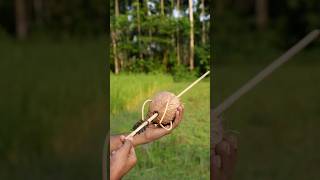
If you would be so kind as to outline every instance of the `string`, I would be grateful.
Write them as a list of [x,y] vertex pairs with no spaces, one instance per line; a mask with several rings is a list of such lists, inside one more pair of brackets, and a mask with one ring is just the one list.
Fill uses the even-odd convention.
[[166,127],[162,125],[162,122],[166,114],[168,108],[169,100],[166,104],[165,110],[163,114],[159,123],[160,126],[168,131],[169,131],[172,129],[172,125],[173,125],[171,120],[170,122],[170,126],[171,127],[167,128]]
[[141,111],[141,118],[143,122],[144,120],[144,108],[146,103],[151,102],[153,101],[149,99],[148,99],[143,103]]

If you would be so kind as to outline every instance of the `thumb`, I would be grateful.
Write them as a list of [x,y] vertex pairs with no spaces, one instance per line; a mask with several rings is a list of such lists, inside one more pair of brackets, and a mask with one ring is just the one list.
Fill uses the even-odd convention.
[[124,143],[126,139],[124,135],[120,135],[120,140],[123,144]]
[[133,147],[132,142],[132,140],[130,139],[126,139],[123,145],[119,148],[117,152],[122,155],[128,155],[130,153],[130,149]]

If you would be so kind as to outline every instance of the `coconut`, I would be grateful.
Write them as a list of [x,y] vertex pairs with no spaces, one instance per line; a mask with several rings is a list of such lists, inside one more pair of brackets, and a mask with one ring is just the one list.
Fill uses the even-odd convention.
[[[170,123],[170,122],[174,120],[177,109],[181,104],[181,103],[178,97],[173,94],[174,93],[163,91],[165,92],[160,92],[155,95],[149,105],[148,116],[149,117],[151,117],[153,114],[158,113],[158,115],[154,121],[156,123],[160,123],[162,116],[163,118],[161,124],[166,125]],[[168,103],[168,106],[166,112],[165,111],[167,103]]]

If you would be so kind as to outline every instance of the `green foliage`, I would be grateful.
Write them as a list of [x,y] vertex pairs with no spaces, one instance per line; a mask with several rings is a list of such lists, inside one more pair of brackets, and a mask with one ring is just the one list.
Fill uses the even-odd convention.
[[124,71],[126,71],[136,73],[154,73],[163,72],[165,71],[165,67],[159,62],[158,61],[154,61],[151,59],[147,59],[141,60],[143,59],[136,59],[138,60],[134,60],[128,64],[127,65],[124,69]]
[[195,55],[196,59],[198,59],[197,63],[198,63],[197,67],[202,71],[200,72],[207,71],[210,69],[210,45],[203,45],[201,46],[197,46],[195,49]]
[[[188,15],[183,12],[188,8],[187,2],[182,2],[180,7],[181,15],[179,18],[173,16],[174,2],[171,3],[165,2],[165,13],[163,16],[160,12],[160,1],[148,1],[155,4],[155,8],[148,9],[145,3],[147,1],[135,1],[125,4],[120,0],[120,15],[115,18],[114,9],[114,2],[112,2],[111,22],[112,26],[111,29],[117,33],[116,41],[117,45],[117,52],[124,65],[120,68],[122,72],[142,72],[149,73],[153,71],[158,72],[165,72],[169,73],[173,72],[172,69],[177,63],[177,44],[179,44],[181,53],[189,51],[189,47],[188,45],[190,34],[190,24]],[[201,72],[208,68],[209,60],[208,56],[209,48],[206,47],[201,50],[198,50],[194,59],[195,63],[194,63]],[[195,15],[195,35],[201,35],[201,23],[199,20],[199,15]],[[202,38],[195,38],[195,47],[201,46],[200,39]],[[185,56],[181,54],[180,61],[186,63],[182,59]],[[198,9],[194,14],[199,14],[200,10]],[[113,59],[110,59],[112,64]],[[138,12],[138,6],[140,10]]]
[[273,1],[268,1],[268,20],[267,29],[258,31],[256,23],[257,14],[254,10],[254,2],[246,1],[240,6],[235,2],[220,1],[224,6],[223,10],[219,13],[216,14],[215,34],[213,38],[215,42],[215,53],[220,60],[217,60],[216,63],[223,64],[228,62],[232,63],[236,62],[241,63],[249,61],[252,63],[259,63],[268,61],[276,57],[272,56],[275,52],[280,54],[282,52],[286,50],[308,33],[315,29],[319,29],[320,25],[320,21],[319,14],[320,10],[319,1],[315,0],[306,1],[302,0],[288,0],[279,2]]
[[195,79],[196,75],[196,72],[194,71],[190,71],[186,66],[182,65],[176,65],[172,70],[173,78],[175,82],[188,81]]

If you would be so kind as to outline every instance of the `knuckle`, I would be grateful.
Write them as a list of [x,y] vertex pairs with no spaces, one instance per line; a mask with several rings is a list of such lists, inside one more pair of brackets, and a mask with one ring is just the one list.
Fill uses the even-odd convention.
[[137,163],[137,158],[135,156],[133,159],[132,157],[131,164],[134,165]]

